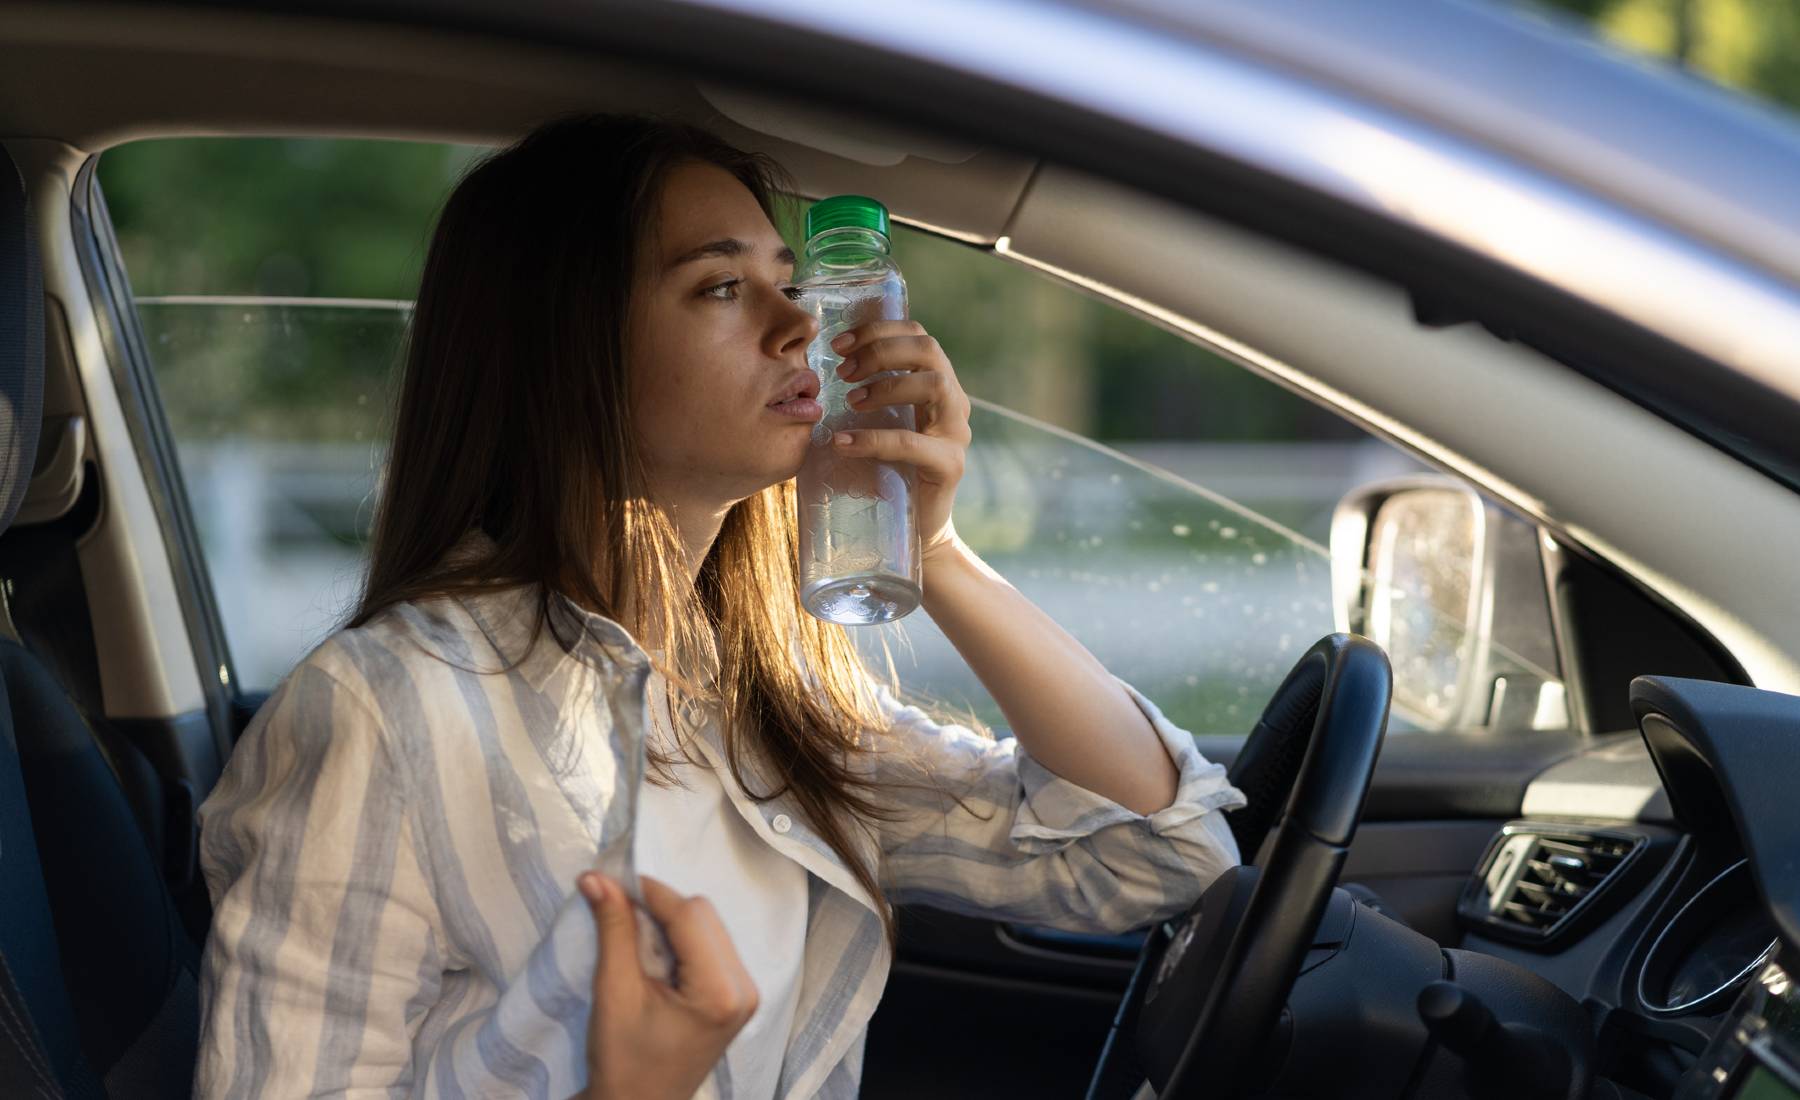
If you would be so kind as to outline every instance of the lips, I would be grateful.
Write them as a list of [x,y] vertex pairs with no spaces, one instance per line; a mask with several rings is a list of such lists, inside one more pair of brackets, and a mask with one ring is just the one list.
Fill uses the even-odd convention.
[[821,390],[817,376],[808,368],[796,372],[787,379],[782,389],[775,398],[768,403],[770,408],[798,399],[815,399]]
[[780,416],[799,423],[816,423],[823,418],[824,410],[817,398],[820,391],[820,382],[812,370],[800,370],[790,376],[776,398],[767,405],[768,409]]

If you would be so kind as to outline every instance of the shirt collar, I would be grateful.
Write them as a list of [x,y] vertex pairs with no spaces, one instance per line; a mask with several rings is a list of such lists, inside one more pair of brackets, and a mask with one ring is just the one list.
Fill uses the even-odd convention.
[[[539,639],[540,652],[534,651],[520,667],[533,688],[540,688],[570,660],[580,660],[592,666],[608,660],[632,668],[650,665],[650,656],[623,625],[611,617],[582,607],[564,593],[552,593],[549,602],[550,624],[561,638],[575,640],[566,652],[553,636]],[[461,603],[507,661],[515,660],[529,638],[538,585],[523,584],[501,591],[462,598]],[[443,557],[446,564],[459,564],[491,554],[497,546],[492,537],[478,527],[470,527]],[[705,667],[715,679],[719,670],[717,654],[704,654]]]

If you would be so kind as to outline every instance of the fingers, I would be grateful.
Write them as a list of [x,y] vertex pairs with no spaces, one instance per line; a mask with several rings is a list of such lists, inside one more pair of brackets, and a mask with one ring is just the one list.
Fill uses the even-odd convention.
[[754,983],[742,963],[716,910],[705,897],[685,897],[656,879],[640,875],[646,907],[666,931],[679,968],[681,996],[708,1021],[722,1027],[738,1028],[748,1021],[759,1001]]
[[578,878],[578,887],[588,902],[596,920],[598,939],[598,958],[595,977],[596,998],[616,1005],[629,996],[634,996],[645,980],[637,952],[637,917],[630,902],[617,882],[595,872],[588,872]]
[[924,481],[949,485],[960,480],[964,471],[966,447],[956,441],[902,429],[863,429],[834,433],[832,446],[835,453],[842,456],[871,458],[889,462],[911,463]]
[[852,410],[863,411],[886,406],[914,406],[923,414],[918,420],[918,430],[927,431],[946,421],[954,429],[948,433],[955,437],[966,437],[969,411],[967,397],[948,375],[933,371],[921,371],[879,378],[848,393],[845,398]]
[[908,336],[921,337],[927,335],[924,326],[915,320],[880,320],[869,322],[850,328],[833,339],[831,345],[834,352],[841,356],[872,342],[892,337],[903,337]]
[[934,337],[927,335],[895,335],[871,340],[859,340],[837,369],[838,376],[845,381],[858,381],[885,371],[940,371],[954,377],[954,371],[947,356]]
[[913,372],[876,379],[847,393],[846,400],[852,405],[860,408],[902,404],[924,405],[938,403],[950,396],[951,390],[949,379],[937,372]]
[[638,878],[646,909],[660,922],[667,926],[677,914],[682,904],[689,899],[660,880],[644,874],[639,874]]

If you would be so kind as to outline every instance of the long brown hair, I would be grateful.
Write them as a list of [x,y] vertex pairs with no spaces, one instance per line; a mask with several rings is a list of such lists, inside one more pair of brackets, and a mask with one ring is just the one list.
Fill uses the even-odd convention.
[[[632,275],[668,171],[690,160],[715,164],[740,180],[779,226],[777,201],[793,190],[778,165],[689,125],[631,116],[583,115],[558,118],[470,167],[445,202],[429,246],[410,326],[364,589],[347,626],[359,626],[395,603],[537,585],[538,605],[528,653],[553,618],[549,602],[558,595],[622,623],[636,637],[664,640],[658,665],[676,691],[719,707],[732,776],[758,801],[788,793],[880,907],[890,943],[895,925],[872,868],[852,841],[852,828],[869,828],[884,812],[854,760],[880,722],[870,677],[846,630],[806,615],[798,602],[796,513],[792,480],[766,489],[731,507],[693,585],[675,527],[661,510],[647,505],[647,477],[634,434],[625,348]],[[445,556],[471,526],[490,536],[492,553],[446,565]],[[744,782],[745,753],[759,754],[777,789],[753,791]],[[716,685],[693,673],[716,666]]]

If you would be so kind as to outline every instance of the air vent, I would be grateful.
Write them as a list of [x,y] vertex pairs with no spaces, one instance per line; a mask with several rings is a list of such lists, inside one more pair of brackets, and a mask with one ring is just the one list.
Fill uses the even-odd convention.
[[1483,926],[1482,931],[1528,941],[1543,942],[1565,931],[1578,917],[1598,909],[1598,898],[1617,878],[1643,844],[1644,838],[1602,831],[1550,829],[1534,824],[1507,826],[1491,845],[1458,908],[1464,917]]

